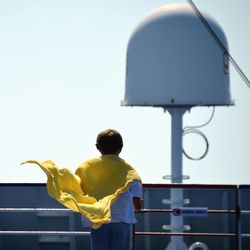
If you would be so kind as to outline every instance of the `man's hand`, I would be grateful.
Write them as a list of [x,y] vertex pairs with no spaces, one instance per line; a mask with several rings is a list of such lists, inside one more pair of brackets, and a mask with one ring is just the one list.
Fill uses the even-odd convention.
[[133,197],[133,201],[134,209],[136,212],[140,211],[143,207],[143,200],[141,198],[137,197]]

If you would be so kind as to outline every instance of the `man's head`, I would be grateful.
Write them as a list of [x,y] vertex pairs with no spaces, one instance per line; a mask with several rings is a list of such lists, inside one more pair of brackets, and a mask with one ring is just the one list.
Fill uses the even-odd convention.
[[109,154],[117,154],[117,155],[121,152],[123,145],[123,141],[121,136],[119,132],[115,130],[111,129],[107,129],[99,133],[97,137],[96,144],[97,149],[101,152],[102,155]]

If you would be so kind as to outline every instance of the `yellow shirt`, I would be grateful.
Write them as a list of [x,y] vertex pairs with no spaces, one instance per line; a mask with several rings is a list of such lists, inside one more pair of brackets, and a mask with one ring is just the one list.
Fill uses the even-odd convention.
[[135,180],[140,180],[139,176],[133,168],[125,161],[118,156],[109,154],[111,155],[104,155],[100,157],[94,158],[83,163],[79,167],[76,171],[76,175],[79,176],[82,181],[81,186],[85,193],[97,200],[99,200],[107,196],[115,194],[117,192],[123,192],[127,190],[129,185]]
[[134,169],[117,155],[105,155],[103,156],[91,159],[80,165],[75,174],[66,168],[60,168],[52,161],[48,161],[40,162],[32,160],[24,162],[37,164],[47,174],[47,188],[49,195],[67,207],[82,214],[86,217],[93,223],[92,228],[99,228],[102,224],[109,223],[111,219],[110,207],[118,198],[120,194],[127,191],[132,183],[136,180],[141,181],[140,177]]

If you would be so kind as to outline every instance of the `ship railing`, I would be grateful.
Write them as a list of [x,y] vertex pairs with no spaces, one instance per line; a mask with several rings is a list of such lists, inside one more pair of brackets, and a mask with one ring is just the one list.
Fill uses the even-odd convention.
[[[133,249],[136,249],[135,238],[139,236],[171,236],[194,237],[231,237],[235,238],[235,249],[240,250],[242,249],[242,239],[246,238],[250,238],[250,233],[246,232],[242,233],[242,223],[241,219],[243,215],[244,216],[250,215],[250,210],[243,210],[241,206],[242,200],[242,192],[245,190],[250,189],[250,185],[240,185],[239,187],[236,185],[218,185],[196,184],[143,184],[144,189],[171,189],[175,188],[188,189],[225,189],[234,191],[235,201],[234,208],[229,210],[222,209],[218,210],[208,209],[207,212],[209,214],[227,214],[235,216],[234,228],[234,232],[213,232],[215,233],[207,232],[166,232],[142,232],[136,231],[136,227],[134,227],[133,240]],[[85,236],[89,236],[91,232],[83,231],[42,231],[38,230],[36,231],[32,231],[1,230],[0,235],[33,235],[68,236],[75,236],[80,235]],[[58,208],[0,208],[0,212],[10,213],[20,212],[22,213],[41,212],[45,211],[50,212],[67,212],[71,213],[70,209]],[[139,213],[173,213],[173,209],[142,209]]]
[[[247,204],[244,203],[249,200],[249,197],[250,185],[239,185],[238,190],[238,205],[240,209],[240,213],[238,219],[238,228],[239,234],[238,232],[239,238],[239,246],[242,247],[242,243],[245,239],[249,239],[250,237],[250,233],[249,226],[247,227],[242,223],[243,219],[243,217],[246,218],[248,217],[248,219],[243,220],[245,221],[249,221],[250,217],[250,209]],[[244,232],[248,230],[248,232]]]
[[[149,232],[151,231],[144,232],[140,232],[136,231],[136,224],[134,228],[133,249],[136,249],[135,237],[140,236],[169,236],[192,237],[233,237],[235,240],[235,249],[241,250],[241,240],[240,232],[239,227],[240,229],[239,222],[240,216],[238,194],[238,185],[224,185],[190,184],[143,184],[143,187],[147,189],[184,189],[182,190],[189,189],[187,190],[194,189],[211,189],[232,190],[234,193],[234,208],[230,210],[221,209],[219,210],[207,209],[207,214],[222,214],[220,215],[227,214],[235,216],[234,223],[234,232],[212,232],[214,233],[208,232],[173,232],[171,229],[171,232]],[[144,213],[173,213],[175,209],[143,209],[139,212]]]

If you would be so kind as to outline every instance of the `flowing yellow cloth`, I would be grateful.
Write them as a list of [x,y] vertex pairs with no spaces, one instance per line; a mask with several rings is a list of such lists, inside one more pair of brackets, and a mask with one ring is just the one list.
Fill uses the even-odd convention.
[[128,190],[133,181],[137,180],[141,182],[140,177],[134,169],[122,159],[115,155],[106,155],[101,157],[95,158],[84,163],[77,169],[76,174],[73,174],[68,168],[58,168],[54,162],[49,160],[47,161],[40,162],[33,160],[29,160],[22,163],[31,163],[40,166],[47,176],[47,188],[49,195],[61,203],[68,208],[72,210],[80,213],[89,219],[93,223],[92,228],[99,228],[103,224],[109,223],[111,219],[110,206],[116,201],[120,194]]

